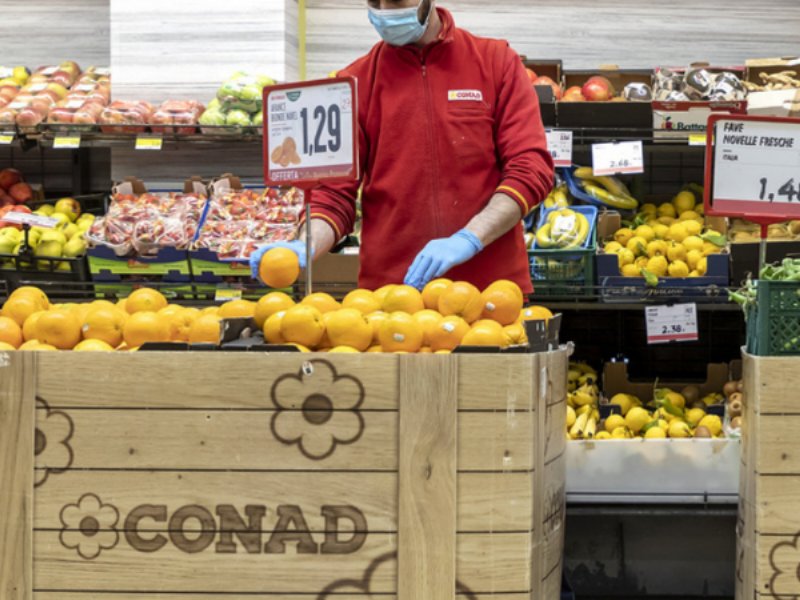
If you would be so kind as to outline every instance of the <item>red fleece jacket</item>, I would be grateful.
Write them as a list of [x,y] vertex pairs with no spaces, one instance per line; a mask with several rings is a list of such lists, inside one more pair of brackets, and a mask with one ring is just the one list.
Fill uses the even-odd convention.
[[[372,290],[389,283],[401,283],[414,257],[430,240],[449,236],[466,226],[486,205],[497,191],[517,201],[524,216],[546,197],[553,184],[553,164],[547,146],[536,95],[518,56],[505,41],[480,38],[456,27],[449,12],[437,8],[443,26],[438,40],[421,49],[412,46],[396,47],[380,42],[366,55],[339,73],[357,78],[361,172],[363,176],[362,207],[363,212],[360,286]],[[526,294],[533,291],[522,227],[517,225],[471,260],[449,271],[447,278],[470,281],[481,289],[496,279],[513,279]],[[358,183],[324,186],[311,195],[312,217],[325,219],[341,237],[353,231]]]

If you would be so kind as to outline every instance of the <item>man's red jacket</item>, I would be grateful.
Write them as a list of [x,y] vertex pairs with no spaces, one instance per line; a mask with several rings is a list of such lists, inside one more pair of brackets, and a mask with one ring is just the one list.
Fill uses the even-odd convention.
[[[507,195],[519,204],[524,216],[547,196],[553,184],[553,163],[548,151],[537,98],[518,55],[504,41],[480,38],[456,27],[451,14],[443,9],[437,9],[443,25],[439,38],[421,50],[413,46],[396,47],[380,42],[366,55],[339,73],[357,78],[361,171],[363,177],[360,287],[375,289],[389,283],[401,283],[412,261],[430,240],[449,236],[466,226],[486,205],[496,191]],[[526,294],[533,291],[522,227],[520,223],[472,259],[445,274],[449,279],[470,281],[481,289],[496,279],[513,279]],[[311,216],[327,220],[340,238],[353,230],[358,184],[324,186],[313,194]]]

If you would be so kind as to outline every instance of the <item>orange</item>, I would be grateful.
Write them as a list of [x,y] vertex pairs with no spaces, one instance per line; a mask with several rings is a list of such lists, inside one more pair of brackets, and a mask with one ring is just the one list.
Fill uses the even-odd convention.
[[[100,299],[102,300],[96,300],[91,302],[90,304],[93,308],[106,307],[115,308],[119,308],[118,304],[106,300]],[[173,304],[169,306],[174,306]]]
[[117,307],[110,307],[101,306],[90,311],[83,322],[82,328],[83,338],[86,340],[100,340],[114,348],[120,345],[123,339],[123,330],[126,320],[126,316]]
[[528,341],[525,329],[522,323],[515,323],[504,327],[507,345],[523,345],[528,343]]
[[34,313],[27,318],[24,323],[22,329],[23,337],[25,341],[34,340],[36,339],[36,331],[35,327],[39,317],[48,311],[42,310]]
[[382,308],[386,297],[391,290],[397,285],[395,284],[389,284],[379,288],[373,292],[375,298],[379,303]]
[[434,351],[434,354],[451,354],[452,352],[451,350],[443,349],[442,350]]
[[125,308],[129,314],[133,314],[144,311],[156,312],[164,308],[168,305],[167,299],[157,290],[146,288],[141,288],[132,292],[125,301]]
[[450,279],[444,278],[439,278],[431,281],[425,286],[421,293],[425,308],[433,310],[438,310],[438,301],[443,291],[453,283]]
[[114,347],[99,339],[86,339],[76,345],[73,349],[74,351],[95,352],[107,352],[114,351]]
[[462,340],[462,344],[466,346],[479,346],[504,347],[508,344],[503,327],[495,321],[490,319],[484,319],[476,322]]
[[75,316],[82,325],[86,317],[93,307],[89,304],[77,304],[72,306],[71,305],[69,312]]
[[337,346],[329,350],[329,353],[359,353],[359,350],[349,346],[341,345],[343,346]]
[[419,351],[420,354],[432,354],[433,352],[431,348],[426,346],[423,346]]
[[272,292],[261,297],[256,304],[254,315],[254,319],[259,327],[263,328],[264,324],[268,318],[277,312],[287,310],[295,304],[291,297],[282,292]]
[[493,319],[503,326],[513,324],[519,316],[523,306],[523,300],[521,292],[517,294],[510,288],[503,286],[489,286],[482,294],[483,310],[481,316],[482,319]]
[[381,304],[375,297],[374,293],[369,290],[361,289],[356,289],[346,295],[342,303],[343,308],[352,308],[358,310],[365,315],[381,310]]
[[0,342],[0,351],[13,351],[17,349],[13,346],[12,345],[5,342]]
[[425,309],[421,293],[415,288],[407,285],[397,285],[388,292],[383,302],[382,308],[386,313],[403,312],[414,315],[413,314]]
[[382,311],[376,311],[365,316],[367,320],[373,328],[373,344],[378,344],[380,325],[387,319],[389,315]]
[[220,325],[221,317],[217,315],[208,314],[197,317],[191,325],[189,329],[188,341],[193,344],[202,343],[219,344],[220,340]]
[[322,339],[325,329],[322,312],[313,306],[300,304],[287,310],[281,322],[280,331],[282,337],[288,342],[298,343],[310,348],[317,346]]
[[176,304],[168,304],[167,306],[157,311],[159,315],[160,314],[169,318],[176,314],[177,314],[183,310],[183,308]]
[[322,292],[317,292],[304,297],[300,304],[316,308],[321,313],[325,313],[340,309],[341,305],[329,294]]
[[291,286],[298,279],[300,272],[299,260],[297,254],[288,248],[277,247],[268,251],[263,255],[259,264],[259,277],[266,285],[272,288],[285,288]]
[[17,348],[23,343],[23,335],[21,327],[17,323],[17,322],[9,317],[0,316],[0,342],[3,342]]
[[493,289],[506,289],[511,291],[521,299],[519,300],[524,300],[524,296],[521,289],[515,282],[508,280],[496,280],[486,288],[486,290]]
[[48,344],[43,344],[36,340],[32,340],[22,344],[18,350],[25,351],[54,351],[58,349],[53,346]]
[[255,304],[251,301],[243,299],[236,299],[224,303],[219,309],[218,314],[221,318],[227,319],[232,318],[252,318],[255,313]]
[[23,286],[16,289],[10,294],[9,299],[25,296],[33,298],[36,303],[40,305],[41,309],[45,310],[49,309],[51,305],[48,297],[41,289],[31,286]]
[[200,312],[201,315],[205,315],[209,314],[218,315],[219,309],[218,307],[214,306],[210,306],[202,309]]
[[26,319],[34,313],[39,311],[44,310],[39,301],[31,294],[23,294],[15,297],[11,297],[4,303],[1,315],[13,319],[22,328]]
[[281,334],[281,322],[287,311],[283,310],[272,314],[266,320],[263,327],[263,330],[265,341],[272,344],[282,344],[286,341]]
[[440,324],[443,319],[442,315],[435,311],[436,310],[425,309],[414,314],[413,317],[423,331],[423,346],[430,346],[431,340],[431,334],[436,327]]
[[186,308],[179,311],[168,316],[170,331],[170,341],[188,342],[192,324],[200,315],[200,311],[195,308]]
[[382,353],[383,351],[382,347],[379,345],[374,345],[369,348],[368,347],[367,353]]
[[383,322],[380,328],[379,337],[380,344],[385,352],[396,352],[400,351],[411,352],[416,352],[421,348],[423,341],[423,332],[421,328],[411,315],[400,312],[396,312],[389,315],[388,319]]
[[551,311],[545,307],[541,306],[528,306],[523,309],[519,317],[519,321],[538,320],[550,320],[553,316]]
[[373,339],[373,330],[371,325],[360,311],[354,308],[345,308],[325,314],[326,332],[332,347],[349,346],[360,352],[367,351]]
[[455,282],[446,288],[440,295],[438,308],[440,313],[444,316],[456,315],[461,317],[469,323],[471,323],[479,319],[484,307],[482,300],[480,291],[473,285],[467,282]]
[[147,342],[168,342],[170,337],[170,328],[168,318],[151,311],[139,311],[129,317],[126,322],[123,329],[123,338],[126,345],[130,348],[137,348]]
[[443,318],[439,324],[429,333],[431,349],[435,352],[442,350],[452,350],[460,344],[464,336],[470,331],[470,327],[464,319],[458,316],[452,315]]
[[62,350],[66,350],[71,349],[81,341],[81,326],[80,322],[76,316],[69,313],[58,311],[49,311],[39,317],[36,326],[37,339],[43,344],[50,345]]

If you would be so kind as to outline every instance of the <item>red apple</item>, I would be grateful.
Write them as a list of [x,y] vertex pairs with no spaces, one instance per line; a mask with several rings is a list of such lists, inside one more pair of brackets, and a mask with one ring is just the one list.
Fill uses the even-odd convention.
[[569,91],[565,93],[561,100],[563,102],[585,102],[586,100],[580,90],[579,88],[577,91]]
[[0,188],[0,208],[11,205],[15,205],[13,198]]
[[562,91],[561,87],[557,84],[550,78],[546,76],[540,76],[533,81],[533,85],[538,86],[551,86],[555,100],[560,100],[562,96]]
[[27,183],[21,182],[12,186],[8,191],[9,194],[17,204],[23,204],[33,199],[33,193],[31,188]]
[[533,84],[538,77],[537,73],[530,68],[526,68],[526,72],[532,84]]
[[22,181],[22,174],[17,170],[12,168],[8,168],[0,171],[0,188],[7,191],[13,186]]
[[11,212],[21,212],[29,214],[32,212],[28,207],[22,206],[8,205],[0,209],[0,227],[4,227],[8,226],[13,227],[17,229],[22,229],[21,225],[14,223],[10,223],[2,220],[2,218],[6,213]]
[[589,79],[583,86],[581,91],[584,97],[590,101],[609,101],[614,95],[614,91],[612,86],[608,79],[600,76],[596,76]]

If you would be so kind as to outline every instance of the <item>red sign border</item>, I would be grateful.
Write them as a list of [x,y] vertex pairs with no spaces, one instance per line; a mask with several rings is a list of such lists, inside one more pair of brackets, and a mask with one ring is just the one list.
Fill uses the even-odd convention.
[[[302,189],[313,188],[322,182],[331,183],[344,183],[356,181],[360,178],[360,171],[358,141],[358,119],[357,82],[354,77],[337,77],[298,82],[280,84],[264,87],[262,95],[263,128],[262,143],[263,155],[262,160],[265,185],[277,187],[293,186]],[[351,176],[347,176],[318,179],[303,179],[274,181],[269,176],[269,158],[271,154],[269,146],[267,102],[268,96],[273,92],[284,90],[294,90],[329,85],[335,83],[346,83],[351,87],[353,102],[353,148]]]
[[[795,118],[732,114],[728,113],[710,114],[707,124],[707,132],[705,165],[704,206],[705,214],[709,216],[720,216],[747,219],[757,224],[766,225],[793,219],[800,219],[800,203],[797,204],[797,215],[778,211],[793,205],[782,203],[777,204],[758,201],[750,202],[726,199],[719,199],[713,198],[713,188],[715,136],[715,126],[718,121],[766,122],[777,123],[786,123],[794,125],[800,125],[800,119]],[[765,207],[774,207],[774,210],[764,210]],[[720,208],[718,202],[725,203]],[[714,208],[715,203],[718,208]]]

